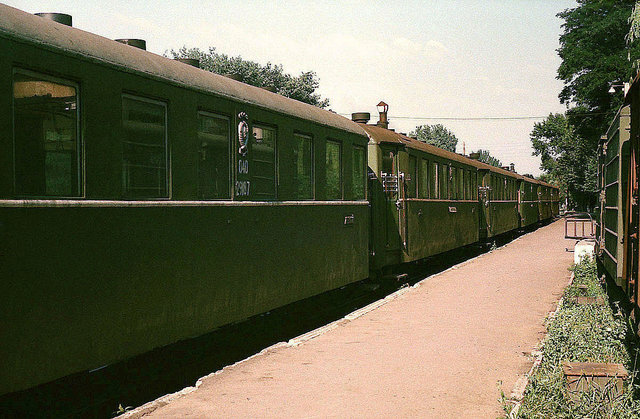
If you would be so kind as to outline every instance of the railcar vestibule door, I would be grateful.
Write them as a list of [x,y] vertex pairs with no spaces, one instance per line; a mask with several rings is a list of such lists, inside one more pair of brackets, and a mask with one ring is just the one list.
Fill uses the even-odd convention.
[[399,255],[402,241],[401,233],[404,216],[402,199],[404,186],[400,174],[398,162],[398,149],[382,147],[381,175],[385,199],[385,212],[386,252]]
[[491,235],[491,175],[489,171],[485,170],[478,170],[478,195],[480,206],[479,216],[480,230],[480,237],[485,238]]

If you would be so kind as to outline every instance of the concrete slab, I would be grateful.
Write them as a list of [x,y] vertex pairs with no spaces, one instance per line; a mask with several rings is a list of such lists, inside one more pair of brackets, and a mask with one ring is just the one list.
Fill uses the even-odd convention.
[[138,417],[382,417],[480,417],[493,418],[501,414],[499,386],[508,395],[521,377],[528,372],[533,362],[530,354],[543,337],[545,316],[553,310],[570,276],[569,268],[574,254],[564,251],[571,241],[563,239],[564,223],[559,221],[528,234],[505,246],[429,278],[363,313],[335,323],[323,331],[309,334],[309,338],[278,345],[256,356],[202,379],[197,389],[147,405],[129,416]]

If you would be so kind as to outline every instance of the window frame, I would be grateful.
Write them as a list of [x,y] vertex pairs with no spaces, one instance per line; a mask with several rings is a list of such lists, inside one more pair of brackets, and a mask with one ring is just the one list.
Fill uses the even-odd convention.
[[[297,200],[312,201],[316,199],[316,168],[315,155],[316,157],[315,148],[315,143],[314,138],[312,134],[299,131],[294,131],[293,133],[294,141],[296,137],[298,137],[310,140],[311,161],[311,171],[310,175],[311,187],[311,198],[300,198],[297,191],[295,193],[295,199]],[[276,181],[276,186],[278,183]],[[275,171],[278,173],[278,170]],[[276,141],[277,143],[277,136]]]
[[430,187],[430,183],[429,170],[430,161],[426,158],[420,158],[419,178],[418,191],[418,198],[423,199],[429,199],[430,195],[429,191]]
[[[324,193],[326,201],[339,201],[344,200],[344,179],[343,172],[344,168],[343,155],[343,142],[339,140],[332,138],[327,138],[325,142],[325,159],[324,163],[325,167],[325,189]],[[330,143],[333,144],[337,144],[339,148],[339,189],[340,189],[338,198],[330,198],[328,194],[328,185],[327,176],[328,172],[327,157],[327,150]]]
[[[227,134],[228,138],[228,157],[227,161],[228,167],[228,193],[226,197],[222,198],[202,198],[198,195],[198,200],[209,201],[232,200],[233,169],[234,165],[233,160],[232,144],[234,140],[232,136],[232,120],[230,116],[224,114],[212,112],[205,109],[198,109],[196,115],[196,119],[201,115],[211,118],[215,118],[225,120],[228,122],[228,130]],[[199,174],[198,175],[198,194],[200,193]],[[196,135],[200,133],[199,126],[196,130]],[[202,145],[198,145],[198,149],[200,149]]]
[[[367,200],[368,175],[368,171],[367,152],[367,147],[364,145],[356,144],[352,144],[352,195],[354,200]],[[355,178],[355,174],[353,165],[354,161],[353,162],[354,154],[355,150],[360,150],[363,154],[363,167],[361,168],[363,171],[363,177],[360,182],[363,182],[363,197],[357,197],[354,192]]]
[[[148,97],[126,92],[122,92],[120,104],[121,105],[120,116],[121,127],[124,132],[123,102],[125,98],[136,101],[157,105],[162,105],[164,108],[164,115],[165,119],[164,130],[165,161],[166,167],[165,171],[166,187],[166,196],[160,197],[154,197],[134,198],[125,192],[124,184],[122,190],[122,197],[127,200],[168,200],[172,199],[172,183],[171,160],[171,148],[169,142],[168,130],[169,124],[169,100],[152,99]],[[122,159],[124,159],[124,139],[121,137],[122,153]]]
[[[82,114],[81,87],[79,81],[53,76],[47,73],[27,69],[17,66],[13,66],[10,79],[11,87],[11,110],[12,152],[13,196],[22,197],[50,199],[73,199],[86,198],[86,161],[84,139],[82,128]],[[18,193],[17,188],[16,140],[16,128],[15,124],[16,112],[14,89],[15,77],[18,73],[28,77],[36,78],[74,88],[76,92],[76,163],[77,167],[76,172],[77,182],[76,186],[77,190],[77,194],[68,196],[62,195],[44,195],[38,194]]]
[[[251,166],[255,166],[254,158],[255,154],[253,147],[257,144],[254,133],[254,128],[269,129],[275,131],[275,139],[273,148],[274,150],[274,191],[273,198],[266,199],[269,201],[277,201],[279,198],[279,142],[280,132],[278,126],[274,124],[266,122],[262,122],[259,120],[249,122],[250,131],[249,137],[250,151],[249,153]],[[254,200],[253,198],[255,189],[253,183],[254,170],[251,170],[249,177],[251,184],[251,193],[247,197],[243,197],[243,200]],[[240,158],[236,152],[236,159]],[[237,197],[237,196],[234,191],[234,196]]]

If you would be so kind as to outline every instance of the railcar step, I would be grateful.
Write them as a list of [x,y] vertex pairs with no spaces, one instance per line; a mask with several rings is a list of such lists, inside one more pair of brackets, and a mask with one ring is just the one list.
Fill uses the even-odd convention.
[[407,273],[403,273],[399,274],[391,274],[385,275],[381,278],[384,280],[389,280],[404,281],[408,280],[409,276]]

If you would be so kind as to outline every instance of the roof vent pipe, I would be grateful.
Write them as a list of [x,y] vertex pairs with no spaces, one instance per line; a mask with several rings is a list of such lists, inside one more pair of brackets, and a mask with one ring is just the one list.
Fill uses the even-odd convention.
[[39,16],[49,20],[56,21],[54,22],[60,23],[67,26],[72,26],[72,16],[67,14],[59,13],[35,13],[36,16]]
[[175,60],[188,65],[198,68],[200,68],[200,61],[199,59],[189,58],[175,58]]
[[365,124],[369,122],[370,118],[370,113],[366,112],[358,112],[356,113],[352,113],[352,121],[359,123]]
[[388,110],[389,106],[384,102],[382,101],[377,105],[377,109],[379,113],[379,120],[377,124],[377,126],[387,129],[388,129],[389,125],[388,118]]
[[144,50],[146,50],[146,41],[141,39],[116,39],[117,42],[135,47]]
[[514,163],[510,163],[509,168],[510,166],[510,171],[515,173],[515,165]]
[[228,74],[224,74],[224,76],[233,80],[239,81],[241,82],[243,81],[243,77],[241,74],[237,73],[226,73]]

